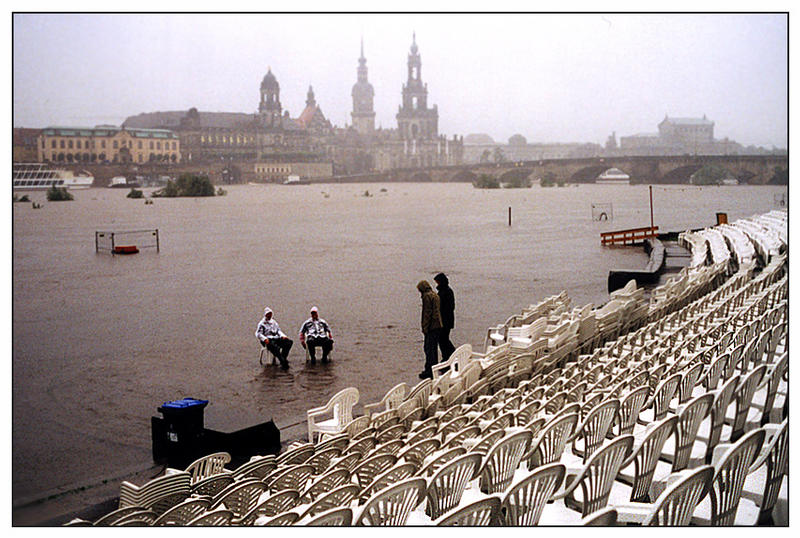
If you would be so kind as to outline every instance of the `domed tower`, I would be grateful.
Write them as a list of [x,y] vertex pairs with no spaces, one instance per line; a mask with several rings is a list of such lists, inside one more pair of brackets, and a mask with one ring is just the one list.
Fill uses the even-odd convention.
[[427,105],[427,85],[422,82],[421,75],[421,61],[414,35],[408,58],[408,78],[402,89],[402,103],[397,114],[398,128],[401,138],[407,140],[426,140],[435,139],[438,135],[438,111],[435,105],[429,109]]
[[353,127],[361,134],[371,134],[374,130],[374,126],[375,114],[373,106],[374,91],[373,87],[368,81],[368,72],[364,55],[363,42],[362,38],[361,45],[361,55],[359,59],[359,65],[357,69],[357,81],[352,89],[351,94],[353,101],[353,109],[351,114]]
[[276,126],[280,124],[282,109],[280,101],[280,87],[270,68],[268,68],[268,72],[264,77],[261,83],[260,90],[260,100],[258,110],[260,117],[265,124],[271,126]]

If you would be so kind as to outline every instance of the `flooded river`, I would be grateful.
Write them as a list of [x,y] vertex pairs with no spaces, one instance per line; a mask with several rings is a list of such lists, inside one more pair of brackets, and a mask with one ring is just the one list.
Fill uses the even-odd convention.
[[[649,187],[614,185],[479,191],[468,184],[315,184],[306,186],[244,185],[227,187],[227,196],[197,199],[156,199],[152,205],[126,197],[126,190],[92,189],[74,192],[74,202],[48,203],[43,192],[28,195],[44,207],[34,210],[29,203],[13,204],[12,476],[14,502],[61,488],[96,481],[151,462],[150,418],[163,402],[188,396],[210,400],[205,421],[211,427],[240,428],[273,419],[280,429],[303,421],[308,408],[323,404],[338,390],[353,385],[361,390],[361,404],[374,402],[399,381],[415,384],[423,363],[417,282],[445,271],[457,296],[454,343],[482,348],[486,329],[546,296],[566,290],[576,306],[607,301],[607,271],[617,268],[643,268],[647,257],[638,249],[601,248],[599,232],[650,225]],[[777,208],[775,197],[787,192],[785,187],[720,187],[654,186],[654,221],[663,232],[714,225],[716,211],[726,212],[730,221]],[[282,329],[295,339],[288,371],[260,366],[254,332],[265,306],[271,307]],[[307,366],[296,333],[314,304],[331,325],[336,342],[332,364]],[[131,257],[95,253],[95,231],[159,229],[160,253],[145,251]],[[613,220],[598,222],[591,219],[591,204],[613,203]]]

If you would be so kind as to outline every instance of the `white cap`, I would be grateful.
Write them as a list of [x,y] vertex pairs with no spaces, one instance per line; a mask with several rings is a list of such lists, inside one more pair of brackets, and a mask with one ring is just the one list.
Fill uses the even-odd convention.
[[318,308],[315,306],[313,306],[310,311],[313,312],[317,312],[318,314]]
[[268,313],[272,313],[272,310],[268,307],[266,307],[264,311],[264,315],[265,317]]

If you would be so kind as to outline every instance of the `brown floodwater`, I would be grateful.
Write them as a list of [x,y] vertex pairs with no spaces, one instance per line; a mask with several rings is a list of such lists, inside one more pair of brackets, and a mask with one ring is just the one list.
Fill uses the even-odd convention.
[[[125,190],[97,189],[74,191],[75,202],[48,203],[43,193],[28,194],[42,209],[20,202],[13,206],[12,494],[15,502],[74,485],[93,483],[151,463],[150,418],[163,402],[188,396],[209,400],[206,425],[236,429],[273,419],[280,429],[304,421],[307,408],[323,404],[338,390],[353,385],[361,391],[360,404],[374,402],[399,381],[415,384],[423,364],[417,283],[442,271],[448,275],[456,297],[455,344],[470,343],[481,350],[486,329],[546,296],[566,290],[575,305],[607,302],[607,276],[610,268],[643,268],[647,258],[640,249],[601,248],[599,232],[650,225],[648,186],[595,185],[482,191],[467,184],[315,184],[306,186],[246,185],[228,187],[224,197],[141,200],[127,199]],[[724,187],[654,186],[654,221],[663,232],[714,225],[717,211],[727,212],[729,221],[774,209],[785,187]],[[271,306],[282,329],[295,339],[288,371],[260,366],[254,332],[265,306]],[[332,327],[336,341],[332,364],[307,366],[295,334],[314,304]],[[131,257],[95,253],[94,232],[152,229],[160,230],[160,253],[145,251]],[[613,203],[613,220],[597,222],[591,219],[591,203]]]

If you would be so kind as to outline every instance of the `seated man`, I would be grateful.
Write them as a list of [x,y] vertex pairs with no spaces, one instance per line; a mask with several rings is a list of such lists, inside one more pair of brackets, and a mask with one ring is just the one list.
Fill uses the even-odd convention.
[[264,312],[264,317],[259,323],[255,334],[262,346],[264,346],[280,361],[282,369],[288,369],[289,365],[287,360],[288,354],[293,344],[292,340],[282,332],[277,322],[272,318],[273,314],[272,310],[267,307]]
[[333,346],[333,340],[329,325],[324,319],[319,318],[317,307],[312,307],[310,312],[312,316],[302,324],[299,334],[301,345],[308,350],[312,364],[316,364],[316,358],[315,353],[316,347],[322,347],[322,363],[328,363],[328,356]]

